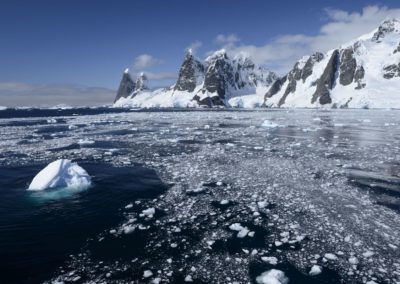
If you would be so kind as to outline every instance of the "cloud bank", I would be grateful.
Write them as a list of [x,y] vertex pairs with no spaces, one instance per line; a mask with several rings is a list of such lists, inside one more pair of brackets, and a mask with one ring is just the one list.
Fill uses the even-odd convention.
[[264,45],[259,46],[242,43],[236,35],[218,35],[215,40],[220,48],[224,48],[233,55],[242,52],[249,54],[258,64],[263,64],[275,71],[281,74],[286,73],[298,59],[305,55],[309,55],[317,51],[325,52],[341,45],[375,29],[385,19],[391,17],[400,17],[400,9],[391,9],[387,7],[374,5],[364,7],[361,12],[355,12],[351,13],[346,11],[327,8],[325,12],[327,22],[320,27],[318,34],[314,35],[294,34],[281,35]]
[[111,89],[96,87],[89,87],[77,85],[53,85],[45,84],[41,85],[37,84],[30,84],[18,82],[0,82],[0,105],[3,106],[13,107],[18,106],[28,106],[45,107],[58,105],[79,106],[93,106],[110,105],[114,98],[116,91]]

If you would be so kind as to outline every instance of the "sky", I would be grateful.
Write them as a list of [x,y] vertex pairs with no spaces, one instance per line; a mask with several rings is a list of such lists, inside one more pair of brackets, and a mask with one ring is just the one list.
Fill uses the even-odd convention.
[[175,81],[186,49],[192,48],[198,57],[203,59],[214,51],[224,48],[232,55],[241,52],[247,52],[256,63],[263,65],[281,75],[288,71],[300,57],[318,51],[325,52],[372,30],[386,17],[400,17],[400,4],[398,0],[377,1],[359,0],[291,0],[270,1],[264,0],[148,0],[143,1],[113,0],[106,1],[98,0],[0,0],[0,106],[35,106],[65,104],[70,105],[102,105],[112,103],[123,72],[128,67],[133,76],[142,70],[147,73],[153,87],[165,86]]

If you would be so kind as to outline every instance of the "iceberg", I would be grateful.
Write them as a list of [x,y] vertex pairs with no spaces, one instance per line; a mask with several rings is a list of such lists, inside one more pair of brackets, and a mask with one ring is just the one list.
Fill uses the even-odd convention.
[[284,272],[276,269],[272,269],[268,271],[263,273],[259,276],[256,279],[257,283],[260,284],[287,284],[289,283],[289,279],[285,276]]
[[28,190],[37,191],[54,188],[86,189],[91,185],[91,179],[88,173],[81,167],[76,163],[72,162],[67,159],[59,159],[49,164],[36,175],[33,179],[29,186]]

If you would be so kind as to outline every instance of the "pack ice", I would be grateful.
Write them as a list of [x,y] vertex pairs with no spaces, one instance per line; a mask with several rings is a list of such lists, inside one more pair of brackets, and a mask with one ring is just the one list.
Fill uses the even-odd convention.
[[36,175],[30,184],[28,190],[33,190],[35,191],[48,189],[53,188],[63,188],[84,189],[88,188],[91,184],[91,179],[88,173],[81,167],[76,163],[71,162],[71,160],[65,159],[59,159],[49,164]]

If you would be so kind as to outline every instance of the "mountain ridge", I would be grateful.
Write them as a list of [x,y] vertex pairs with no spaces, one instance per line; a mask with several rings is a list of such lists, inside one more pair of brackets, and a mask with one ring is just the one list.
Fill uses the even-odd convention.
[[180,69],[177,82],[168,88],[151,91],[147,89],[139,90],[132,86],[133,79],[127,77],[124,73],[114,106],[143,107],[243,107],[247,108],[262,107],[343,108],[385,108],[400,107],[400,96],[398,92],[400,85],[400,20],[392,18],[384,21],[374,30],[325,53],[316,52],[310,56],[304,56],[294,64],[293,68],[284,76],[278,77],[275,73],[256,65],[247,54],[239,54],[232,57],[224,50],[220,50],[210,55],[203,61],[195,57],[191,51],[187,51]]

